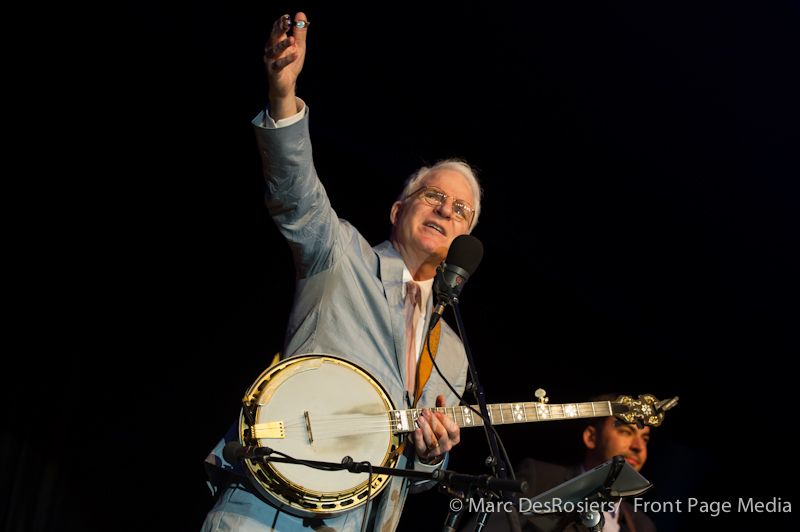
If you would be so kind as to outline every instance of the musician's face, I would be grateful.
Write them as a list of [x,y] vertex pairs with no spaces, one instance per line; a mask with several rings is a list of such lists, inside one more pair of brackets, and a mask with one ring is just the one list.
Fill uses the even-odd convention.
[[605,421],[601,431],[592,426],[588,427],[583,434],[584,442],[588,449],[587,456],[593,458],[590,463],[586,464],[587,469],[593,467],[610,460],[617,455],[622,455],[628,463],[637,471],[641,470],[647,458],[647,447],[650,436],[650,426],[640,430],[634,425],[627,425],[623,424],[617,427],[613,425],[615,418],[609,417]]
[[456,171],[448,170],[438,170],[426,176],[416,188],[420,189],[427,186],[436,186],[448,196],[442,205],[432,205],[419,197],[413,196],[393,204],[390,216],[394,228],[393,237],[394,243],[405,259],[407,254],[416,256],[423,261],[431,256],[438,257],[438,263],[445,259],[451,243],[456,237],[467,233],[470,220],[460,219],[453,210],[454,197],[474,205],[473,193],[465,177]]

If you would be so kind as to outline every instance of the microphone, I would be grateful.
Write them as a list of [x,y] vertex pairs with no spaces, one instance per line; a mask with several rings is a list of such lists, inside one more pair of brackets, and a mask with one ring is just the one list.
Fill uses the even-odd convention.
[[270,455],[274,451],[270,448],[266,447],[259,447],[243,446],[237,441],[230,441],[225,446],[222,453],[225,460],[232,465],[238,464],[241,460],[248,459],[252,459]]
[[458,297],[466,282],[477,268],[483,258],[483,247],[480,241],[473,236],[464,234],[455,238],[450,247],[445,262],[437,268],[437,273],[434,288],[438,296],[438,302],[432,314],[429,330],[433,329],[441,317],[448,302],[452,299]]

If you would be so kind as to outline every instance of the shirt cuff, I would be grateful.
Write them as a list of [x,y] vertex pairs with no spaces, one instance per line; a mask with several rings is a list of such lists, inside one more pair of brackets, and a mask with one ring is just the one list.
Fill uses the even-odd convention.
[[308,107],[302,99],[296,98],[298,102],[302,107],[301,111],[294,115],[284,119],[280,119],[276,123],[268,113],[269,105],[266,106],[257,116],[253,121],[254,125],[267,129],[277,129],[290,126],[300,121],[307,115]]
[[449,453],[446,453],[443,460],[436,464],[428,465],[430,464],[425,464],[420,461],[418,456],[415,457],[414,466],[414,470],[428,472],[432,472],[438,469],[443,469],[448,461],[449,457]]

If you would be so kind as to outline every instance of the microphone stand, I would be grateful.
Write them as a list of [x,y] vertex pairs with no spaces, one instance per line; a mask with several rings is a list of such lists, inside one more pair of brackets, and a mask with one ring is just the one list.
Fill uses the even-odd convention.
[[[480,383],[465,330],[458,303],[458,292],[443,281],[440,285],[437,278],[437,286],[446,286],[447,303],[453,308],[457,323],[458,330],[464,346],[470,371],[473,387],[472,391],[478,402],[484,421],[484,427],[490,449],[490,455],[486,460],[486,465],[491,466],[494,473],[500,479],[508,479],[507,466],[500,455],[495,433],[490,429],[491,421],[483,388]],[[514,498],[511,492],[503,490],[503,498],[507,508],[511,508],[511,511],[506,513],[510,528],[512,532],[520,532],[521,528]],[[446,522],[445,531],[453,530],[457,525],[464,510],[463,506],[456,516],[451,508]],[[475,531],[480,532],[485,524],[489,512],[484,510],[479,514]],[[437,270],[437,276],[443,276],[441,265]]]

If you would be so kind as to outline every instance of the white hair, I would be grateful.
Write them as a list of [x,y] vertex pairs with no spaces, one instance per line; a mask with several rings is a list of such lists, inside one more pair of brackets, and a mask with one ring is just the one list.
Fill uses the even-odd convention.
[[474,215],[468,233],[477,225],[481,207],[481,199],[483,192],[474,169],[462,159],[458,158],[440,160],[430,167],[424,166],[409,176],[405,183],[402,191],[398,197],[398,201],[404,201],[407,196],[420,188],[419,183],[429,174],[441,170],[450,170],[460,173],[466,180],[472,191],[474,200],[473,201]]

